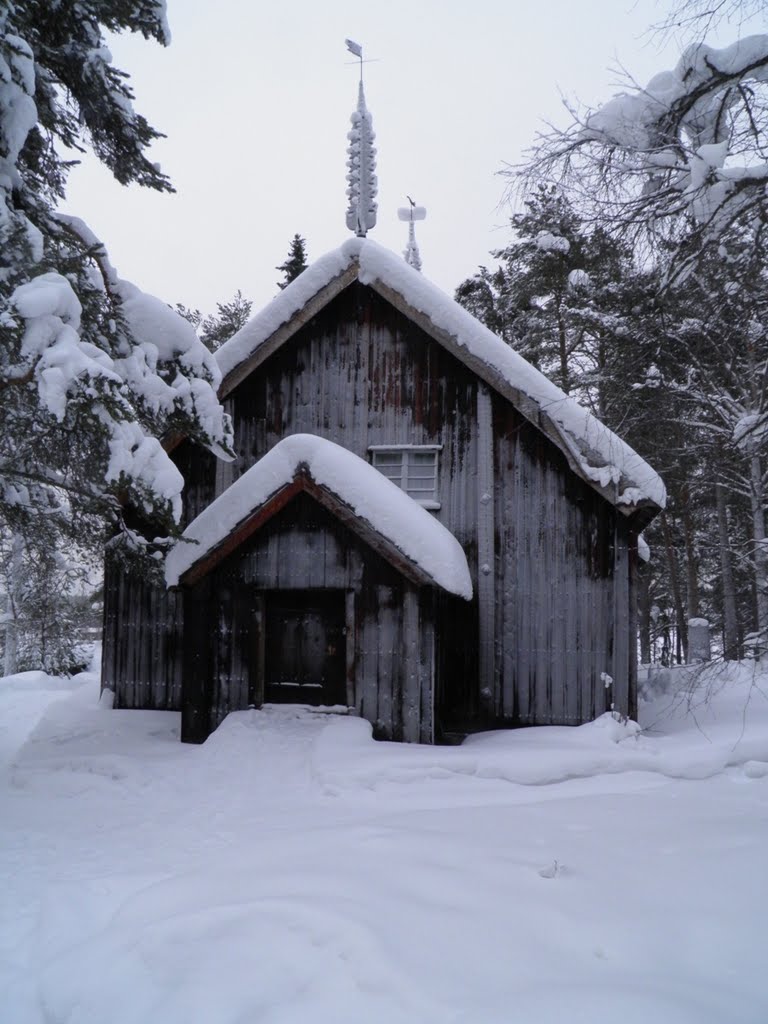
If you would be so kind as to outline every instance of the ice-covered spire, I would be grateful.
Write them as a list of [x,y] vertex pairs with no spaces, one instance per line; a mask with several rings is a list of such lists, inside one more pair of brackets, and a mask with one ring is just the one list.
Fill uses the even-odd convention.
[[348,151],[347,194],[349,202],[346,217],[347,227],[362,238],[376,224],[377,210],[377,184],[375,159],[376,150],[373,144],[375,138],[371,116],[366,107],[362,76],[362,47],[350,40],[345,40],[348,49],[360,59],[360,78],[357,109],[351,116],[352,129],[347,135],[349,142]]
[[420,272],[422,268],[422,263],[415,235],[415,222],[426,218],[426,209],[415,204],[411,197],[407,196],[410,206],[398,209],[398,218],[409,223],[408,243],[403,253],[405,261],[416,270]]

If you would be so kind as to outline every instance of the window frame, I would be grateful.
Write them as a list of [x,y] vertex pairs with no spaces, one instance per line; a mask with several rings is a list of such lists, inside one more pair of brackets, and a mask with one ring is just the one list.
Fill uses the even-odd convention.
[[[380,444],[368,446],[372,465],[386,478],[390,480],[377,463],[377,456],[385,454],[400,455],[401,483],[392,482],[397,486],[414,501],[429,511],[439,511],[442,506],[439,497],[439,454],[444,446],[440,444]],[[412,464],[408,454],[434,454],[434,484],[431,497],[418,497],[408,491],[409,475],[409,470]],[[413,480],[425,478],[412,477]]]

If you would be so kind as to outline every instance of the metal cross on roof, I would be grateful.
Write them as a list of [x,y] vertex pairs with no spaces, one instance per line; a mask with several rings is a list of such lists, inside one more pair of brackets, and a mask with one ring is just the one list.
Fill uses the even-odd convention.
[[409,222],[408,242],[403,254],[405,261],[416,270],[420,272],[422,268],[422,263],[415,235],[415,222],[426,218],[426,209],[421,206],[417,206],[410,196],[406,196],[410,205],[406,208],[398,208],[398,220]]

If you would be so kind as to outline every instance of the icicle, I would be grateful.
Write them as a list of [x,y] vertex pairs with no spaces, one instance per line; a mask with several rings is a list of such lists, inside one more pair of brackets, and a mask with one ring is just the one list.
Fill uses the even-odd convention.
[[373,144],[375,137],[372,125],[372,118],[366,107],[362,78],[362,48],[354,43],[355,49],[350,48],[350,41],[346,41],[348,47],[361,61],[361,78],[359,86],[358,103],[356,111],[351,115],[352,128],[347,137],[349,141],[348,152],[347,194],[349,202],[346,218],[347,227],[362,238],[376,224],[377,214],[376,197],[377,193],[376,162],[376,150]]
[[409,223],[408,243],[403,253],[405,261],[416,270],[420,272],[422,268],[422,263],[415,235],[415,221],[426,219],[426,209],[420,206],[416,206],[412,199],[408,196],[410,208],[398,208],[398,218]]

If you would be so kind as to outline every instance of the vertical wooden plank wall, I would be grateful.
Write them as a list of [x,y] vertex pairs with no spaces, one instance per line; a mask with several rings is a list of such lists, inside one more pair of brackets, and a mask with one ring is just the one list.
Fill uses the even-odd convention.
[[[367,459],[370,444],[442,444],[439,464],[441,509],[434,514],[457,538],[467,554],[475,586],[479,634],[473,678],[467,681],[477,692],[491,691],[483,709],[476,708],[467,688],[453,686],[451,700],[464,701],[465,715],[486,721],[579,723],[603,711],[606,698],[600,676],[625,656],[614,651],[618,609],[626,599],[617,575],[626,572],[625,563],[612,561],[614,510],[574,476],[552,444],[425,333],[364,287],[355,283],[237,389],[232,399],[242,471],[286,434],[298,429],[327,436]],[[369,649],[369,625],[366,635],[367,680],[382,680],[383,694],[358,697],[369,710],[376,699],[376,721],[388,718],[387,703],[392,669],[383,648]],[[495,436],[494,465],[483,457],[485,431]],[[388,632],[395,628],[387,594],[382,592],[382,615]],[[602,544],[606,549],[598,566],[593,550]],[[500,571],[482,574],[483,564]],[[484,493],[492,496],[486,507],[481,503]]]
[[[355,662],[346,668],[356,707],[375,724],[379,735],[395,735],[403,729],[419,679],[418,728],[409,722],[409,735],[431,736],[434,716],[424,687],[427,674],[438,671],[456,637],[442,644],[442,632],[476,617],[459,657],[466,659],[445,690],[453,704],[450,717],[489,724],[544,722],[578,723],[603,712],[606,697],[599,673],[608,671],[615,679],[614,700],[633,707],[633,669],[627,644],[630,574],[627,531],[617,527],[616,511],[573,475],[551,443],[427,334],[366,287],[355,282],[277,351],[227,399],[235,424],[236,463],[227,465],[185,442],[174,455],[185,477],[185,522],[199,513],[218,493],[288,434],[303,431],[325,436],[367,460],[371,444],[442,444],[439,460],[440,509],[433,514],[457,537],[468,558],[477,597],[459,616],[451,602],[439,602],[433,625],[422,598],[415,602],[407,581],[376,565],[337,526],[281,522],[245,557],[230,596],[218,606],[221,638],[216,670],[230,681],[228,694],[217,697],[219,709],[240,704],[258,691],[253,665],[226,659],[225,643],[258,643],[258,603],[240,604],[239,588],[330,587],[347,592],[347,623],[354,621]],[[130,580],[121,577],[105,602],[105,679],[116,685],[118,706],[180,707],[182,607],[174,596],[144,591]],[[480,709],[478,695],[485,689],[491,694]],[[484,439],[494,436],[492,462]]]
[[235,389],[231,396],[238,460],[233,472],[240,475],[287,434],[307,431],[330,439],[368,461],[371,445],[435,444],[444,446],[439,456],[440,508],[434,515],[455,534],[473,562],[477,546],[477,377],[370,289],[354,283]]
[[[613,699],[619,709],[632,706],[634,668],[628,642],[630,605],[628,547],[628,530],[616,510],[570,473],[562,456],[506,403],[494,396],[496,498],[498,549],[501,568],[496,580],[497,616],[501,654],[497,661],[496,700],[502,719],[510,724],[580,724],[602,713]],[[614,689],[608,692],[601,677],[605,672],[614,678]]]
[[629,718],[637,721],[638,711],[638,683],[639,651],[637,578],[638,562],[637,529],[628,529],[625,523],[626,541],[628,553],[629,601],[629,620],[628,633],[629,639],[628,662],[628,692],[626,698],[626,709],[622,712]]
[[419,649],[418,654],[419,659],[420,691],[421,704],[420,711],[420,726],[419,743],[434,743],[437,737],[436,680],[436,669],[435,604],[436,594],[431,588],[422,590],[419,596],[419,619],[417,624]]
[[357,628],[356,596],[354,590],[350,589],[346,594],[345,601],[345,632],[346,641],[345,664],[346,697],[347,705],[350,709],[356,706],[355,668],[356,662],[356,652],[358,643]]
[[420,668],[419,659],[419,613],[418,596],[413,588],[407,587],[403,597],[403,636],[404,646],[401,652],[403,692],[402,701],[403,716],[402,737],[407,742],[420,742],[422,729],[421,715],[422,709]]
[[102,689],[114,690],[117,708],[148,708],[162,710],[178,710],[181,706],[182,603],[180,597],[127,572],[108,555],[105,561],[105,597],[102,660]]
[[[221,494],[233,483],[236,478],[235,461],[217,458],[215,463],[213,497],[217,497]],[[227,398],[222,404],[226,413],[231,417],[233,412],[233,403],[231,398]]]
[[[415,587],[309,496],[298,496],[243,547],[207,576],[214,613],[207,627],[213,638],[211,653],[210,721],[216,725],[232,710],[245,708],[263,695],[265,605],[275,591],[318,589],[344,591],[347,629],[346,669],[348,702],[372,724],[377,737],[417,742],[433,735],[434,646],[431,589]],[[196,700],[206,695],[197,690]]]
[[212,718],[214,678],[213,669],[215,635],[210,628],[209,616],[212,590],[210,577],[206,577],[197,586],[184,592],[184,626],[183,667],[184,689],[181,711],[181,738],[183,742],[202,743],[215,726]]
[[493,444],[492,403],[487,386],[480,384],[477,393],[477,479],[476,494],[477,542],[477,599],[479,622],[479,640],[478,681],[481,707],[487,716],[497,716],[500,710],[499,689],[496,685],[495,630],[495,609],[496,577],[493,468],[494,459]]
[[[612,616],[614,637],[613,660],[610,671],[613,681],[610,691],[606,693],[606,711],[610,706],[611,698],[619,714],[628,715],[631,709],[632,695],[630,688],[632,671],[636,674],[636,651],[631,648],[629,632],[630,620],[630,591],[629,554],[626,529],[622,530],[623,524],[617,522],[615,538],[615,586]],[[636,636],[632,635],[632,646]]]

